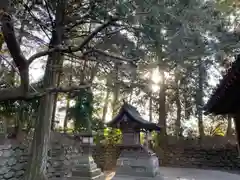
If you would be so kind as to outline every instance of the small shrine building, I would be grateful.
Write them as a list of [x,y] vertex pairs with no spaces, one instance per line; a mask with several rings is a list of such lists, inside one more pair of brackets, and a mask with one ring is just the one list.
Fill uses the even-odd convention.
[[234,121],[236,130],[236,134],[238,142],[238,147],[240,144],[240,55],[238,55],[236,59],[236,60],[228,70],[227,72],[220,81],[204,108],[206,116],[207,114],[222,115],[229,115],[233,117],[234,117]]
[[159,168],[159,162],[158,158],[155,153],[152,152],[148,147],[148,145],[141,145],[140,140],[140,132],[145,132],[147,133],[153,131],[160,131],[160,127],[154,123],[144,120],[141,116],[137,109],[128,103],[124,102],[119,112],[115,118],[107,124],[109,127],[116,128],[120,129],[122,133],[122,137],[121,152],[120,156],[117,161],[116,173],[113,180],[120,178],[125,178],[136,179],[140,178],[149,179],[162,179],[160,175]]

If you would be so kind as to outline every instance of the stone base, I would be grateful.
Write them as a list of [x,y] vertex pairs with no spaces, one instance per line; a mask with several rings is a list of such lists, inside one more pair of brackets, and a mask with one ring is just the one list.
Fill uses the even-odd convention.
[[158,179],[160,178],[159,165],[158,159],[156,155],[152,152],[145,148],[141,146],[137,147],[139,148],[129,149],[125,149],[122,151],[120,156],[117,162],[116,175],[115,173],[114,179],[117,178],[127,177],[135,179],[153,179],[157,178]]
[[72,173],[71,177],[67,177],[66,180],[104,180],[105,178],[104,174],[102,173],[100,168],[97,168],[97,166],[92,157],[91,154],[85,153],[84,153],[77,158],[76,159],[75,164],[71,172],[73,172]]

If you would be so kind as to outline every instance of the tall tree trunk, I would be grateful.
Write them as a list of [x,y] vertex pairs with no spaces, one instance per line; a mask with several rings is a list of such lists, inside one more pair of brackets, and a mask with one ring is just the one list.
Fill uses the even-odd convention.
[[235,115],[234,116],[234,122],[236,134],[237,143],[238,153],[240,158],[240,114],[239,113]]
[[114,118],[115,114],[116,116],[117,110],[119,99],[119,94],[120,92],[119,85],[115,84],[113,91],[113,95],[112,106],[112,118]]
[[175,98],[177,110],[177,116],[175,124],[175,134],[177,138],[181,137],[182,136],[181,125],[181,112],[182,110],[180,98],[179,85],[179,83],[176,77],[176,91]]
[[[54,130],[55,126],[55,119],[56,115],[57,105],[58,93],[55,93],[54,96],[54,102],[52,115],[51,126],[51,130]],[[60,84],[61,76],[60,72],[57,77],[57,88]],[[61,56],[62,60],[60,61],[63,61],[63,56],[62,58]]]
[[79,82],[80,85],[84,83],[85,79],[85,69],[87,65],[87,61],[85,60],[83,63],[83,65],[81,69],[80,78],[80,84]]
[[205,72],[205,68],[204,64],[200,59],[199,63],[198,72],[198,88],[196,97],[197,109],[198,125],[200,141],[204,136],[206,134],[204,133],[203,116],[203,110],[202,112],[203,104],[203,98],[204,94],[203,90],[204,86],[204,82],[205,76],[204,78]]
[[107,87],[107,90],[106,95],[104,100],[104,104],[102,118],[102,122],[105,122],[108,108],[109,103],[110,91],[111,93],[110,88]]
[[95,76],[96,77],[98,70],[99,66],[99,62],[97,62],[95,66],[92,68],[89,80],[90,84],[92,84],[94,80]]
[[68,113],[70,105],[70,99],[71,98],[67,97],[66,111],[66,114],[64,120],[64,133],[68,132],[67,131],[67,125],[69,116],[67,115],[70,113]]
[[[35,129],[31,152],[31,157],[28,168],[26,173],[25,180],[47,180],[46,174],[46,170],[48,155],[48,149],[50,138],[51,122],[51,118],[53,110],[54,100],[54,94],[47,94],[40,99],[40,103],[37,120],[35,124]],[[56,8],[56,14],[55,27],[53,27],[52,37],[50,43],[50,48],[55,47],[61,45],[63,40],[64,28],[64,21],[66,2],[65,0],[58,0]],[[58,72],[56,71],[55,67],[62,67],[61,54],[58,52],[52,52],[48,57],[43,83],[43,87],[46,88],[55,87],[57,83]]]
[[55,121],[56,115],[57,105],[58,93],[54,94],[53,111],[52,114],[51,118],[52,116],[51,123],[51,130],[54,130],[55,126]]
[[162,80],[160,84],[159,99],[159,122],[158,122],[159,124],[162,128],[162,133],[160,133],[164,136],[168,135],[167,134],[166,129],[166,115],[167,117],[166,112],[166,89],[165,78],[164,71],[162,71],[160,67],[159,67]]
[[[64,120],[64,133],[68,132],[67,131],[67,124],[69,119],[69,115],[70,101],[70,97],[71,96],[67,95],[67,99],[66,110],[66,114]],[[73,71],[73,62],[71,62],[71,72],[69,76],[69,84],[67,85],[71,86],[72,85]]]
[[[161,127],[162,128],[161,133],[160,133],[162,137],[159,140],[159,144],[161,140],[165,141],[164,135],[165,136],[167,136],[167,127],[166,120],[167,116],[166,109],[166,90],[167,90],[166,86],[164,70],[165,70],[165,66],[163,60],[163,58],[162,45],[157,42],[156,43],[156,54],[158,62],[158,69],[159,67],[160,77],[162,78],[159,84],[160,89],[159,94],[159,108],[158,106],[159,119],[158,123]],[[164,139],[161,139],[162,138]]]
[[[192,109],[191,105],[190,101],[191,103],[191,98],[189,98],[189,96],[188,91],[187,91],[183,93],[184,105],[184,116],[185,120],[189,120],[190,118]],[[187,89],[185,85],[184,89],[187,90]]]
[[106,84],[107,90],[106,95],[104,100],[104,104],[102,117],[102,121],[103,123],[106,119],[107,112],[109,105],[109,100],[111,92],[111,87],[110,89],[111,84],[110,77],[111,79],[110,75],[111,74],[109,74],[106,79]]
[[149,121],[152,122],[153,120],[153,114],[152,116],[153,112],[153,104],[152,93],[150,93],[149,102]]
[[151,123],[153,119],[152,115],[153,111],[153,101],[152,97],[153,93],[152,92],[152,87],[151,89],[152,85],[152,71],[150,71],[150,75],[149,84],[150,88],[149,93],[149,120]]
[[[18,101],[20,105],[20,108],[17,116],[18,116],[16,124],[18,125],[15,128],[15,132],[17,137],[21,134],[23,126],[24,117],[24,113],[25,111],[23,107],[24,106],[24,102],[22,101]],[[21,46],[22,42],[23,34],[25,27],[25,22],[23,19],[21,22],[21,25],[18,38],[19,45]],[[16,72],[13,66],[11,68],[11,74],[12,80],[11,85],[14,86],[16,82],[15,83],[16,79]],[[25,11],[23,15],[24,18],[25,16],[27,11]]]
[[226,136],[229,136],[227,137],[232,136],[232,131],[233,133],[232,128],[232,118],[229,114],[227,117],[227,123],[228,121],[227,125],[227,129]]
[[118,77],[118,65],[119,64],[115,63],[114,70],[112,71],[113,79],[114,79],[113,84],[113,99],[111,105],[112,103],[112,118],[114,118],[115,114],[116,116],[117,110],[117,106],[119,98],[120,91],[120,87]]

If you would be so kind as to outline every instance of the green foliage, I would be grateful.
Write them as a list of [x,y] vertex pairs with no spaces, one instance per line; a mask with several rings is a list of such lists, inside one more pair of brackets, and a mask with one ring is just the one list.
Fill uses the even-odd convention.
[[239,0],[216,0],[216,9],[217,7],[220,11],[225,12],[234,12],[232,11],[236,10],[236,8],[239,9],[240,5],[240,4]]
[[70,118],[74,120],[74,125],[75,131],[80,132],[84,130],[91,130],[92,128],[93,121],[92,117],[93,109],[93,95],[90,89],[81,89],[80,92],[77,93],[77,97],[75,98],[76,102],[74,106],[70,108],[69,109],[69,118]]
[[112,144],[110,145],[119,144],[121,143],[122,135],[121,131],[119,129],[107,128],[105,129],[104,130],[104,135],[105,139],[104,139],[106,144]]
[[38,108],[39,104],[39,100],[33,99],[34,100],[26,101],[7,101],[0,103],[0,115],[8,119],[12,119],[16,121],[21,121],[22,124],[23,122],[23,126],[28,126],[28,125],[33,123],[34,120],[37,115]]

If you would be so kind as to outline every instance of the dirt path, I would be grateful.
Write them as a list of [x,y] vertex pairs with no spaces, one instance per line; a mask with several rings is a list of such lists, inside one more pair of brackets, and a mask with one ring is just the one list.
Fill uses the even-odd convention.
[[115,172],[113,171],[107,171],[103,173],[106,175],[106,180],[111,180],[111,179],[114,175]]

